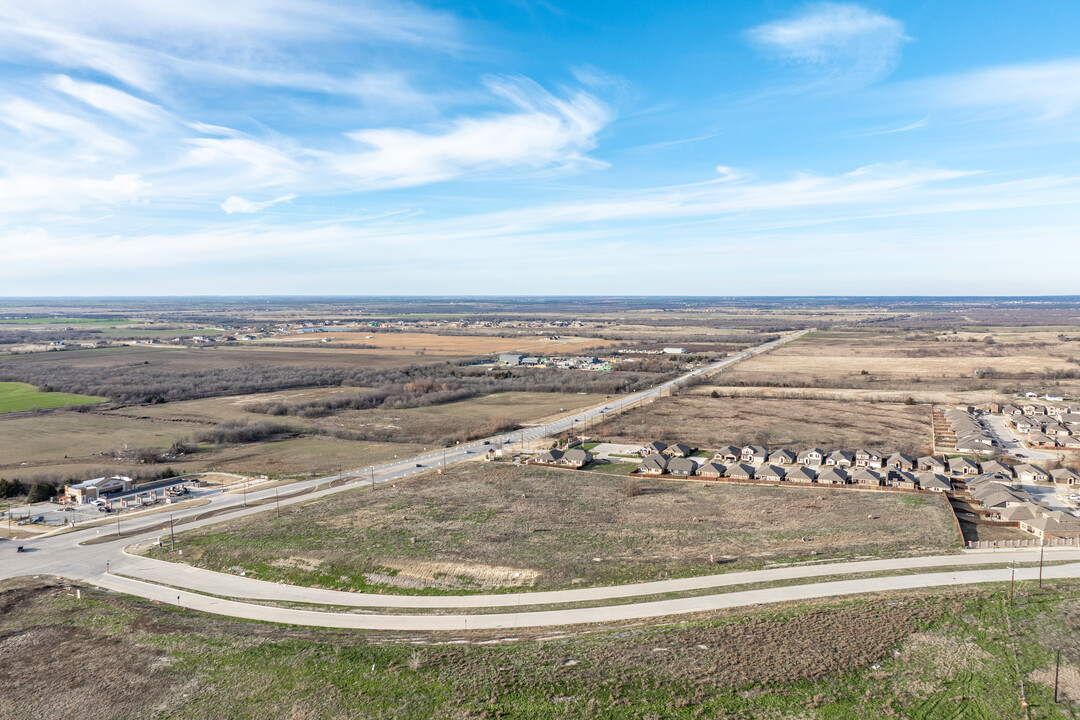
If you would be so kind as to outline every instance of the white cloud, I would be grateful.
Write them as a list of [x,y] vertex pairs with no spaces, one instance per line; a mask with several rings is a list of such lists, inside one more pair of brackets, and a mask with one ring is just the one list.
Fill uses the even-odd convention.
[[867,84],[888,75],[896,66],[903,43],[908,39],[904,34],[904,24],[898,20],[852,4],[821,3],[810,7],[802,14],[755,27],[748,31],[748,38],[765,49],[809,68],[819,77],[819,82],[836,83],[846,86]]
[[240,213],[253,214],[279,203],[293,200],[298,196],[294,194],[290,194],[267,201],[257,202],[250,201],[238,196],[230,196],[220,206],[227,214]]
[[936,105],[963,108],[999,108],[1046,118],[1057,118],[1071,113],[1080,108],[1080,60],[1068,59],[1052,62],[991,67],[965,73],[916,81],[911,86],[917,95],[929,100]]
[[595,146],[595,136],[610,120],[611,112],[604,103],[588,93],[576,92],[565,100],[548,93],[530,80],[492,80],[488,86],[495,93],[510,101],[518,111],[484,117],[461,118],[429,132],[407,129],[373,129],[350,132],[348,137],[368,147],[364,151],[339,157],[333,163],[341,173],[355,178],[364,186],[406,187],[444,180],[475,172],[515,167],[544,168],[597,164],[584,154]]
[[75,80],[66,75],[57,75],[47,80],[50,86],[101,111],[112,115],[132,124],[156,124],[169,121],[168,116],[159,106],[140,99],[120,90],[101,84]]

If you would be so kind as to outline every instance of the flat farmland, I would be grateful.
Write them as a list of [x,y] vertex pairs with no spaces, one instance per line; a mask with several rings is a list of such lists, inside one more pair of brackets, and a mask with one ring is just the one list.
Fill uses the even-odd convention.
[[20,467],[21,462],[30,465],[46,464],[69,459],[85,459],[96,464],[112,459],[100,456],[102,452],[131,448],[154,447],[168,448],[175,441],[190,433],[191,429],[181,424],[159,423],[80,412],[58,412],[45,415],[0,419],[0,468]]
[[440,335],[432,333],[394,333],[340,331],[342,332],[316,332],[274,337],[252,342],[253,347],[263,343],[306,343],[327,341],[340,344],[357,344],[371,346],[371,350],[365,349],[352,350],[360,353],[375,352],[422,353],[435,355],[468,356],[502,353],[518,353],[536,355],[567,355],[576,353],[583,349],[612,344],[608,341],[592,338],[561,336],[555,339],[548,335],[523,335],[512,337],[503,337],[484,335]]
[[[719,379],[724,385],[863,388],[885,390],[966,390],[980,388],[999,388],[1028,379],[1040,379],[1049,375],[1080,371],[1080,365],[1068,359],[1078,354],[1076,344],[1059,340],[1057,332],[1002,333],[999,341],[993,332],[928,335],[912,333],[846,332],[816,332],[767,354],[757,356],[726,371]],[[1061,381],[1068,386],[1077,384],[1076,379]],[[977,372],[990,371],[985,377],[975,377]]]
[[103,402],[106,398],[51,392],[42,392],[32,385],[24,383],[8,382],[0,382],[0,413],[24,411],[34,409],[43,409]]
[[929,406],[832,400],[814,400],[713,397],[703,394],[684,394],[661,398],[613,417],[593,433],[611,442],[642,443],[655,439],[711,449],[730,444],[741,446],[752,443],[795,450],[818,446],[828,449],[846,449],[854,451],[862,447],[887,451],[928,452],[931,439],[931,414]]
[[[941,498],[818,488],[777,488],[645,480],[638,494],[626,492],[624,477],[475,462],[374,489],[365,488],[291,508],[279,515],[229,521],[179,536],[185,562],[216,570],[239,567],[266,580],[366,591],[415,592],[431,588],[456,591],[525,588],[547,589],[612,584],[713,573],[723,568],[756,567],[773,560],[856,554],[863,556],[947,551],[959,542],[952,517]],[[725,564],[710,564],[710,554]],[[159,548],[157,557],[171,557]]]
[[[356,350],[327,346],[312,348],[286,348],[247,344],[190,348],[181,347],[131,346],[9,356],[0,357],[2,364],[31,363],[55,363],[59,366],[94,368],[107,368],[146,365],[169,371],[191,371],[238,368],[250,365],[303,366],[324,366],[342,368],[371,369],[394,368],[424,363],[424,359],[411,352],[363,350]],[[472,353],[463,353],[460,358],[471,357]],[[443,355],[440,362],[451,358]]]

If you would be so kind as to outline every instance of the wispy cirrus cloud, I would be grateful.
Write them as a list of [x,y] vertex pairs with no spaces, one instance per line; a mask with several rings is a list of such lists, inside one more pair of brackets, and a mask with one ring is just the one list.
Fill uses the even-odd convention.
[[754,27],[747,32],[748,38],[758,46],[784,60],[790,61],[808,70],[819,87],[824,85],[848,87],[864,85],[888,76],[898,63],[902,46],[908,39],[904,33],[904,24],[898,20],[853,4],[821,3],[810,7],[798,15]]
[[294,194],[290,194],[266,201],[254,202],[238,196],[230,196],[221,204],[221,208],[229,215],[236,213],[253,214],[261,211],[279,203],[291,201],[298,196]]
[[1080,109],[1080,59],[1071,58],[1049,62],[1007,65],[985,68],[963,73],[941,76],[913,82],[909,87],[913,94],[939,106],[958,108],[996,109],[1009,112],[1050,119],[1062,117]]
[[585,154],[595,146],[596,135],[611,119],[612,111],[593,95],[579,90],[562,99],[524,78],[508,79],[489,79],[488,86],[492,93],[509,101],[514,111],[478,117],[460,118],[429,131],[395,128],[361,130],[348,133],[348,137],[366,147],[361,152],[342,155],[331,162],[336,170],[365,186],[407,187],[445,180],[481,171],[496,171],[510,167],[545,168],[569,168],[598,163]]

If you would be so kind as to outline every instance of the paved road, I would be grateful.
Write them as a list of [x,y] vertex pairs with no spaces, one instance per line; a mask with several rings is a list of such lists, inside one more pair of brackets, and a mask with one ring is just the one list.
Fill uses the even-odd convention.
[[1051,461],[1061,459],[1056,453],[1028,448],[1023,445],[1018,437],[1009,426],[1006,419],[1002,416],[996,415],[984,415],[983,418],[991,432],[996,436],[1001,446],[1007,454],[1020,458],[1028,459],[1038,462]]
[[[219,615],[306,626],[397,631],[454,631],[529,628],[643,619],[712,611],[728,608],[884,591],[1008,581],[1011,571],[1006,568],[931,573],[803,584],[671,600],[663,600],[604,607],[471,615],[385,615],[272,607],[207,596],[115,576],[100,578],[95,584],[109,589]],[[1080,563],[1044,567],[1043,576],[1048,579],[1080,578]],[[1015,571],[1016,580],[1031,581],[1037,577],[1038,568],[1022,568]],[[1037,553],[1030,553],[1029,559],[1037,557]]]

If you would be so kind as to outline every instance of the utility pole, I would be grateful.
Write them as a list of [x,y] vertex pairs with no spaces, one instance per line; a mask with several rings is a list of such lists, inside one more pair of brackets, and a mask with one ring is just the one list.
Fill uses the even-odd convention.
[[170,513],[170,524],[171,546],[171,550],[175,553],[175,539],[174,520],[174,516]]
[[1042,590],[1043,563],[1044,551],[1044,545],[1040,545],[1040,553],[1039,576],[1039,589]]
[[280,507],[278,487],[275,487],[275,497],[276,511],[276,515],[280,516]]
[[244,507],[247,507],[247,502],[246,498],[247,494],[247,479],[245,478],[243,485],[243,503]]
[[1015,573],[1015,561],[1010,564],[1011,573],[1009,602],[1011,608],[1014,604],[1014,595]]
[[371,485],[373,492],[375,488],[375,486],[374,467],[371,467]]
[[120,526],[120,513],[118,510],[117,517],[117,533],[118,537],[121,537]]

